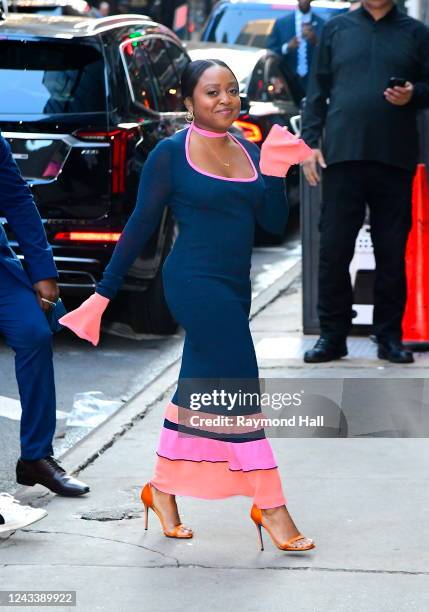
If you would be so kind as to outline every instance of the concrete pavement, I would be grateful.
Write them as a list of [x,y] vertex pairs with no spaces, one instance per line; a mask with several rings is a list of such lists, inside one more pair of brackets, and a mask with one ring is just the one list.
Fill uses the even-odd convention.
[[[151,477],[165,403],[171,398],[177,363],[147,390],[65,456],[66,467],[85,466],[79,476],[91,485],[91,494],[85,498],[63,499],[35,488],[20,491],[21,499],[48,507],[49,517],[24,532],[19,532],[0,543],[0,585],[2,589],[76,590],[78,611],[183,610],[293,610],[297,612],[427,612],[429,605],[429,503],[428,470],[429,449],[425,438],[278,438],[271,441],[277,458],[290,511],[299,529],[316,541],[317,548],[306,553],[283,553],[274,547],[264,532],[265,552],[259,550],[256,531],[249,517],[250,499],[238,497],[214,502],[180,497],[181,520],[195,529],[195,537],[189,541],[177,541],[163,537],[156,515],[150,513],[148,533],[144,531],[139,489]],[[297,282],[253,318],[251,326],[263,376],[276,378],[363,376],[426,377],[429,358],[419,354],[415,365],[400,368],[376,360],[370,346],[361,354],[338,362],[315,367],[304,366],[300,356],[300,290]]]

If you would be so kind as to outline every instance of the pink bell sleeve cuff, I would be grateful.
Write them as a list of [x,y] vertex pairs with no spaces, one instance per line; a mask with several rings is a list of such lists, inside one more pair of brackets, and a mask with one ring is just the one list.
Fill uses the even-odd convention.
[[98,345],[100,334],[101,318],[110,301],[109,299],[97,293],[95,293],[85,301],[76,309],[68,313],[59,319],[60,323],[71,330],[81,338],[90,341],[94,346]]
[[291,165],[300,163],[312,155],[312,149],[301,139],[294,135],[278,124],[274,124],[261,147],[260,162],[260,169],[262,174],[271,176],[284,177],[289,169]]

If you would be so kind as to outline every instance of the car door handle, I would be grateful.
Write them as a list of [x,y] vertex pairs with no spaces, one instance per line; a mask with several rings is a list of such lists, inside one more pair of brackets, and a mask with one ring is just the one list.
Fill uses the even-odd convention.
[[297,136],[300,136],[301,130],[301,116],[299,115],[295,115],[290,118],[290,123],[292,128],[294,132]]

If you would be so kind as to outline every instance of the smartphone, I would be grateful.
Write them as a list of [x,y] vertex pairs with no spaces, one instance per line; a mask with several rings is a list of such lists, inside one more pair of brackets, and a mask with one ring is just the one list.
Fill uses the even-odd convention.
[[388,81],[388,85],[387,86],[388,88],[392,88],[396,86],[403,87],[405,87],[407,80],[408,79],[397,77],[390,77]]

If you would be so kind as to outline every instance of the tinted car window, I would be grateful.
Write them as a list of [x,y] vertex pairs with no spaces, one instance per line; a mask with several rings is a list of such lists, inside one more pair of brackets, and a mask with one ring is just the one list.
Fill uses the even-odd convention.
[[[260,7],[229,5],[218,12],[208,24],[207,30],[203,33],[202,40],[215,42],[250,45],[262,48],[266,48],[266,42],[276,20],[292,13],[295,9],[267,4]],[[312,6],[312,11],[325,21],[346,10],[346,8],[328,8]]]
[[168,53],[176,71],[179,81],[183,72],[190,60],[184,51],[179,47],[175,44],[169,41],[163,41],[167,48]]
[[148,57],[142,39],[125,44],[122,48],[122,53],[125,60],[126,67],[130,81],[133,97],[135,102],[149,109],[158,110],[159,105],[156,96],[156,89],[154,76],[151,72]]
[[274,9],[267,5],[263,11],[257,8],[229,6],[223,11],[221,19],[218,20],[214,27],[210,29],[209,35],[204,40],[234,44],[251,44],[262,48],[266,47],[265,40],[270,33],[276,19],[290,13],[290,10],[284,9],[281,11]]
[[156,80],[154,83],[157,88],[161,106],[160,110],[167,111],[178,111],[183,109],[180,93],[179,77],[174,66],[173,61],[170,57],[163,40],[159,38],[147,38],[142,43],[145,48],[151,63],[151,68]]
[[267,38],[271,32],[275,21],[271,19],[259,19],[257,20],[251,20],[244,24],[236,39],[236,43],[244,45],[262,48],[266,47]]
[[104,76],[104,61],[98,50],[90,45],[43,42],[15,41],[0,41],[0,114],[52,114],[97,112],[106,110],[106,98]]
[[218,42],[219,23],[223,20],[225,12],[228,9],[224,8],[215,12],[211,21],[209,21],[206,29],[201,37],[201,40],[212,42]]

